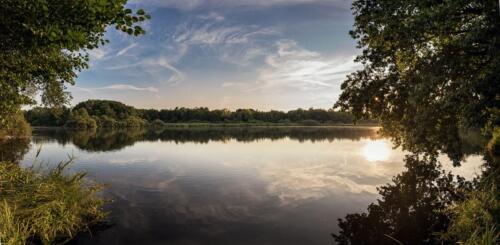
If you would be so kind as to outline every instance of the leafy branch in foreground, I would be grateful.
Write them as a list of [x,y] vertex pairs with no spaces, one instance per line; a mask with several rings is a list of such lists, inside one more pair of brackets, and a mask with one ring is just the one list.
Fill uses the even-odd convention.
[[[449,201],[441,192],[436,192],[435,198],[427,201],[438,204],[429,206],[420,213],[419,208],[426,207],[426,195],[434,195],[432,191],[420,196],[408,195],[428,181],[422,178],[421,183],[405,183],[400,177],[380,189],[381,201],[368,207],[368,214],[349,214],[340,224],[341,232],[334,237],[342,244],[391,244],[388,236],[381,240],[383,233],[406,244],[443,244],[440,238],[452,242],[472,244],[498,244],[500,218],[498,212],[500,154],[498,141],[500,124],[500,9],[498,0],[471,1],[466,0],[432,1],[416,0],[355,0],[351,6],[356,20],[350,36],[358,40],[358,47],[364,50],[355,60],[364,65],[362,69],[351,74],[342,84],[342,92],[335,106],[359,118],[375,118],[380,120],[383,134],[392,138],[395,144],[418,156],[436,157],[441,153],[446,153],[456,166],[465,161],[464,140],[459,136],[462,130],[481,129],[489,145],[484,144],[484,173],[475,180],[471,190],[455,192],[452,185],[451,190],[464,197]],[[406,170],[401,176],[407,175],[412,171],[407,159]],[[441,221],[435,222],[437,217],[443,217]]]
[[459,134],[461,128],[476,128],[483,129],[486,136],[491,137],[492,130],[500,124],[500,41],[500,15],[497,0],[473,1],[465,0],[443,1],[401,0],[355,0],[352,6],[355,18],[355,24],[350,36],[358,40],[358,47],[364,51],[355,59],[364,65],[363,69],[353,73],[342,83],[342,92],[336,106],[360,118],[367,117],[379,119],[383,127],[382,132],[392,138],[396,144],[412,152],[436,154],[443,151],[457,164],[463,159],[462,144]]
[[45,244],[64,243],[75,237],[78,233],[89,229],[92,225],[96,225],[104,220],[107,214],[101,208],[105,201],[97,196],[97,192],[101,189],[101,186],[86,182],[84,178],[85,173],[67,174],[66,170],[73,160],[61,163],[55,168],[44,171],[32,168],[23,168],[13,162],[0,162],[0,240],[3,244],[14,245],[41,242]]
[[34,103],[33,97],[40,91],[42,104],[52,107],[59,108],[69,100],[70,95],[66,90],[66,85],[73,85],[78,72],[88,67],[89,56],[86,51],[97,48],[109,42],[104,36],[108,26],[112,26],[128,34],[137,36],[146,33],[138,24],[151,17],[141,8],[135,12],[125,7],[127,0],[102,0],[98,1],[78,0],[69,1],[49,0],[13,0],[0,4],[0,79],[0,129],[8,126],[9,117],[19,111],[22,105]]

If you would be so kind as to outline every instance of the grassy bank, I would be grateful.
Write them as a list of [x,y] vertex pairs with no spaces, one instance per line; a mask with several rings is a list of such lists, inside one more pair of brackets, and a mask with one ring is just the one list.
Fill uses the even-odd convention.
[[88,230],[91,226],[103,221],[106,215],[101,209],[104,201],[95,194],[101,189],[98,185],[87,183],[84,179],[85,173],[67,174],[66,170],[71,161],[59,164],[56,168],[48,169],[22,168],[17,164],[10,162],[0,162],[0,240],[2,244],[16,245],[21,244],[46,244],[63,243],[72,239],[79,233]]

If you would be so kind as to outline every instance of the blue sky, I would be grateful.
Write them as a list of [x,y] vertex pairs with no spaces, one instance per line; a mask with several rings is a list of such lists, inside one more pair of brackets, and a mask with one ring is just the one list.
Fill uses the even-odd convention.
[[133,0],[128,3],[132,9],[142,8],[152,15],[152,19],[144,24],[147,34],[140,37],[131,37],[110,29],[106,35],[112,43],[90,52],[91,60],[90,69],[81,72],[75,86],[70,87],[73,97],[72,104],[91,98],[118,100],[140,108],[162,108],[206,106],[210,108],[255,108],[263,110],[277,109],[286,110],[302,107],[330,108],[336,100],[340,91],[340,84],[347,74],[360,67],[352,61],[357,53],[355,41],[350,38],[348,31],[352,28],[353,20],[350,9],[351,0]]

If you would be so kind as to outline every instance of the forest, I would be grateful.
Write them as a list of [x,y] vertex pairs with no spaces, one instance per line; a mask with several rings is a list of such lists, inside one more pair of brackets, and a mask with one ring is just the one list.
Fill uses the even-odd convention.
[[[286,112],[274,110],[268,111],[261,111],[253,109],[239,109],[232,111],[225,109],[219,109],[211,110],[205,107],[191,108],[177,107],[173,109],[137,109],[117,101],[103,100],[89,100],[81,103],[72,108],[64,107],[57,109],[42,107],[35,107],[29,110],[24,111],[24,115],[27,121],[33,126],[63,126],[71,128],[87,128],[104,127],[102,128],[143,127],[147,125],[161,126],[166,124],[179,123],[228,123],[263,124],[299,125],[310,126],[342,124],[354,124],[354,118],[351,114],[344,112],[339,112],[332,109],[328,110],[311,108],[307,109],[297,109]],[[376,124],[375,120],[361,120],[356,123],[371,124]]]

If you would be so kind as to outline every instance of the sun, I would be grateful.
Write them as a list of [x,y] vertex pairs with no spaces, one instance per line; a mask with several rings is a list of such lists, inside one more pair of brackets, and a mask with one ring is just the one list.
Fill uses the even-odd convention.
[[366,143],[362,150],[363,155],[367,160],[372,162],[377,161],[383,161],[388,159],[390,155],[390,148],[385,141],[377,140],[375,141],[370,141]]

